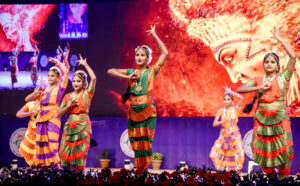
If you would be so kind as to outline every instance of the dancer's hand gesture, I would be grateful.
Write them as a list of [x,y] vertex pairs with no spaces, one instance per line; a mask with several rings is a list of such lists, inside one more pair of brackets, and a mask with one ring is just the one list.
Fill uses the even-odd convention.
[[277,27],[273,27],[273,30],[271,30],[272,35],[271,38],[275,38],[275,39],[279,40],[281,37],[279,33],[279,29]]
[[133,73],[129,75],[128,74],[128,79],[133,80],[134,81],[138,79],[138,77],[135,71],[134,73]]
[[56,64],[60,64],[60,61],[59,60],[52,57],[49,57],[48,60],[53,63]]
[[81,65],[86,66],[87,64],[87,58],[83,59],[80,53],[79,55],[79,60],[75,61],[79,64],[77,65]]
[[260,87],[260,90],[265,91],[271,88],[271,82],[267,82],[263,83]]
[[156,35],[155,28],[157,27],[154,25],[150,25],[151,29],[146,31],[148,34]]
[[37,88],[36,88],[34,92],[38,94],[41,94],[45,89],[45,88],[41,86]]

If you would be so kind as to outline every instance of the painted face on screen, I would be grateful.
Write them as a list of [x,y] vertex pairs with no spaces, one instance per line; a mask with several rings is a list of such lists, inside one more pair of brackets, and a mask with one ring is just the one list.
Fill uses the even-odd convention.
[[[257,44],[254,50],[254,46],[251,43],[250,40],[241,41],[226,45],[223,47],[214,55],[217,61],[224,66],[233,83],[237,83],[240,79],[242,83],[244,83],[255,75],[260,75],[264,73],[262,66],[262,61],[264,54],[266,50],[258,45]],[[255,52],[253,54],[249,54],[250,50]]]
[[52,71],[51,69],[48,73],[48,81],[51,86],[54,85],[56,85],[58,83],[59,79],[60,76],[58,71],[54,69]]
[[224,98],[224,105],[227,107],[232,106],[233,102],[233,97],[230,95],[225,95]]
[[299,31],[298,25],[299,11],[299,1],[286,2],[282,1],[258,1],[260,0],[248,1],[238,0],[233,3],[229,0],[219,1],[214,1],[210,3],[201,0],[197,1],[191,0],[169,0],[169,7],[173,14],[176,21],[183,22],[186,26],[187,34],[192,38],[200,39],[204,44],[212,49],[215,59],[225,67],[233,83],[237,83],[240,79],[244,83],[251,78],[265,74],[263,66],[263,60],[264,54],[268,51],[276,51],[283,60],[287,57],[286,53],[282,47],[280,48],[275,44],[270,31],[276,27],[280,28],[281,33],[290,40],[296,40],[297,47],[297,34]]
[[135,56],[135,60],[138,66],[143,66],[147,64],[148,58],[146,51],[144,48],[140,48],[136,51]]
[[275,56],[272,54],[267,54],[266,56],[263,65],[264,63],[264,69],[266,73],[277,72],[279,71],[279,61],[278,61],[279,59]]
[[79,91],[83,89],[85,86],[85,84],[81,78],[80,79],[78,75],[75,75],[72,82],[72,85],[75,91]]

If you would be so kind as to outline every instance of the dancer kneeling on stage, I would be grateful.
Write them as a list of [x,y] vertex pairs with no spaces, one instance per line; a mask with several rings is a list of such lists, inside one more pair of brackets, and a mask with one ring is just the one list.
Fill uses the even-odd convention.
[[[216,169],[220,171],[240,171],[243,167],[244,159],[244,151],[243,144],[241,136],[239,129],[237,125],[238,121],[238,114],[241,107],[243,101],[243,97],[235,92],[234,92],[229,88],[225,88],[226,90],[224,97],[225,108],[221,108],[217,113],[213,125],[214,127],[218,126],[222,126],[219,137],[215,142],[210,153],[210,158],[211,158]],[[239,101],[235,107],[233,104],[233,98],[234,96],[238,97]]]
[[130,141],[134,151],[135,157],[134,165],[137,169],[137,172],[142,173],[148,166],[152,160],[152,142],[153,142],[156,124],[156,108],[152,98],[151,93],[154,87],[154,79],[161,69],[168,55],[167,49],[161,40],[160,40],[155,31],[155,26],[151,26],[151,30],[147,31],[154,37],[159,46],[161,51],[161,55],[156,63],[152,68],[147,65],[151,62],[152,56],[152,51],[149,47],[145,45],[139,46],[135,49],[135,61],[138,67],[135,69],[131,68],[127,69],[109,69],[108,74],[115,76],[124,78],[129,80],[128,94],[131,98],[130,106],[128,112],[128,133]]
[[[67,86],[68,82],[68,78],[69,72],[65,66],[58,60],[53,58],[49,58],[49,62],[50,61],[54,63],[58,66],[51,67],[48,73],[48,81],[49,85],[46,89],[41,87],[38,88],[32,93],[25,98],[26,103],[27,102],[36,100],[40,102],[40,109],[37,115],[36,122],[36,126],[37,128],[35,141],[36,147],[35,164],[43,164],[44,166],[48,166],[52,163],[56,164],[60,164],[60,160],[58,155],[59,139],[60,130],[61,124],[60,117],[57,117],[57,111],[62,98]],[[63,72],[63,76],[61,80],[61,73],[59,67]],[[62,83],[59,83],[60,79]]]
[[279,166],[279,171],[280,177],[284,177],[289,174],[294,153],[292,148],[293,143],[290,118],[286,109],[286,97],[289,87],[289,83],[295,70],[296,60],[296,54],[280,35],[278,29],[274,28],[273,32],[273,37],[281,43],[289,56],[289,60],[286,68],[280,73],[279,57],[276,53],[270,53],[266,54],[263,60],[263,64],[266,74],[261,77],[257,77],[249,81],[245,84],[238,88],[238,92],[244,93],[255,92],[258,100],[258,104],[255,116],[253,134],[252,149],[254,156],[254,161],[260,165],[265,173],[276,173],[274,166]]
[[59,110],[58,115],[60,116],[68,112],[68,119],[64,126],[64,130],[61,141],[59,153],[61,160],[61,165],[65,166],[70,167],[76,166],[78,170],[84,170],[86,166],[87,153],[90,147],[90,141],[92,132],[92,128],[90,119],[88,114],[90,108],[90,104],[95,91],[96,81],[96,77],[93,71],[87,63],[86,59],[83,59],[80,54],[80,60],[77,61],[79,65],[81,65],[85,67],[91,79],[90,83],[88,86],[87,75],[83,70],[79,70],[74,73],[72,84],[74,91],[68,94],[64,97]]

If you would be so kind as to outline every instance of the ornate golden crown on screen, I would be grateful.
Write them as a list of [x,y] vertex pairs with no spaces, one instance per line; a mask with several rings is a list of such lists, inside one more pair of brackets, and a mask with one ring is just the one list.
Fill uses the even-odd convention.
[[231,43],[245,41],[251,41],[250,36],[251,30],[251,26],[250,22],[246,17],[233,15],[223,15],[221,16],[217,16],[213,18],[197,19],[191,21],[187,28],[187,32],[191,37],[201,39],[206,45],[211,47],[212,51],[215,53],[224,46]]

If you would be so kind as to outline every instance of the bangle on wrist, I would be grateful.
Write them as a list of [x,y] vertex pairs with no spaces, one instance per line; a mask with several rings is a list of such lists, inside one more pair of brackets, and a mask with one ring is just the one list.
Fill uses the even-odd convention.
[[261,91],[262,87],[260,85],[258,88],[258,91]]

